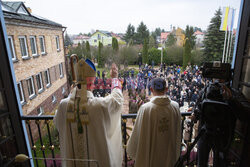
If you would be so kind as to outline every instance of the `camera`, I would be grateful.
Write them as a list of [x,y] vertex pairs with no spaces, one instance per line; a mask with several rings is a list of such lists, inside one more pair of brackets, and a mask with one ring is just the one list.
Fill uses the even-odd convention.
[[214,63],[204,63],[202,69],[202,77],[207,78],[213,79],[213,82],[210,82],[204,89],[197,104],[198,108],[198,111],[196,106],[195,114],[200,121],[199,129],[205,128],[205,132],[203,136],[202,135],[198,141],[198,166],[206,166],[208,162],[208,156],[211,149],[213,150],[214,154],[213,160],[214,166],[218,166],[222,167],[227,166],[226,156],[233,136],[233,132],[235,123],[235,120],[232,109],[223,96],[223,87],[231,80],[232,72],[230,63],[212,62]]
[[208,62],[203,63],[203,66],[201,67],[202,71],[202,76],[205,78],[211,78],[222,79],[226,81],[228,81],[233,77],[231,77],[232,75],[231,64],[227,63],[223,63],[216,61],[212,63]]

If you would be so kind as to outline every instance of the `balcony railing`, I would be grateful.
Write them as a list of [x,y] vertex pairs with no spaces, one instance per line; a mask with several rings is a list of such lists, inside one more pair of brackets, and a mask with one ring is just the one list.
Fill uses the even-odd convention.
[[[45,115],[41,116],[22,116],[22,120],[26,122],[26,125],[29,136],[29,141],[33,156],[35,166],[37,167],[42,166],[48,167],[55,166],[53,167],[60,166],[60,162],[59,162],[55,160],[49,161],[45,159],[48,158],[58,158],[59,151],[60,147],[59,143],[59,139],[58,135],[55,135],[56,131],[53,124],[53,120],[54,116],[52,115]],[[136,118],[137,114],[124,114],[126,115],[122,115],[122,120],[121,124],[122,128],[122,132],[124,153],[124,166],[127,167],[128,165],[128,158],[127,154],[126,149],[127,142],[132,131],[132,128]],[[183,112],[182,114],[181,112],[182,120],[182,133],[183,135],[184,123],[186,117],[191,115],[191,113],[189,112]],[[39,162],[36,158],[44,158],[43,162]],[[188,141],[191,141],[192,137],[192,132],[190,132],[190,140]]]

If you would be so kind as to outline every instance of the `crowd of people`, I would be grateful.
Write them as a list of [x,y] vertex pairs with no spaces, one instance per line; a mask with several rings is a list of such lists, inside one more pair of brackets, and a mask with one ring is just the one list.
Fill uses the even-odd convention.
[[[118,75],[119,78],[122,84],[122,91],[128,91],[129,99],[129,113],[136,113],[141,105],[149,101],[151,94],[150,88],[152,79],[159,77],[163,78],[166,82],[168,90],[167,93],[171,100],[176,101],[181,108],[185,105],[186,108],[191,107],[196,103],[198,99],[198,95],[200,90],[205,87],[206,83],[209,82],[207,79],[202,77],[201,73],[201,69],[196,65],[193,66],[189,65],[183,70],[181,66],[175,65],[168,66],[164,64],[158,68],[145,64],[144,66],[140,66],[137,74],[134,69],[124,71]],[[106,73],[104,70],[103,72],[97,71],[97,75],[95,83],[95,88],[93,92],[95,97],[103,97],[111,92],[111,81],[108,79],[106,79]]]
[[140,68],[138,73],[136,76],[134,70],[129,70],[124,72],[123,76],[119,75],[122,81],[122,89],[123,91],[127,90],[129,93],[130,101],[129,106],[131,114],[137,111],[138,109],[135,104],[138,106],[148,101],[151,94],[150,88],[151,86],[151,80],[154,78],[160,77],[165,80],[168,88],[167,94],[170,98],[178,103],[181,108],[184,104],[189,107],[193,105],[197,102],[198,98],[198,94],[201,89],[205,87],[207,80],[201,76],[201,69],[197,65],[193,66],[187,66],[185,70],[181,70],[181,66],[176,65],[166,66],[165,64],[159,68],[154,68],[146,64],[144,67]]

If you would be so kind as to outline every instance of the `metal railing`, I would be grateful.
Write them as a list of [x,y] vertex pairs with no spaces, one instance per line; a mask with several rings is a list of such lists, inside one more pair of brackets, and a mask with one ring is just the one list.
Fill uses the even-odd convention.
[[[59,138],[58,136],[53,136],[52,138],[51,132],[53,128],[53,127],[50,126],[54,126],[52,121],[54,117],[53,115],[45,115],[41,116],[22,116],[21,119],[26,122],[27,129],[29,136],[30,143],[34,158],[39,157],[38,152],[42,153],[42,157],[47,159],[48,154],[51,155],[52,158],[56,158],[55,151],[55,149],[59,150],[60,148],[59,142]],[[122,132],[123,143],[124,153],[124,166],[127,167],[128,165],[128,158],[126,148],[129,135],[128,131],[132,132],[132,128],[127,124],[133,125],[135,121],[137,114],[124,114],[126,115],[122,115],[122,122],[121,120]],[[43,164],[39,163],[37,159],[34,159],[34,163],[36,167],[43,166],[47,167],[47,166],[54,166],[54,167],[58,166],[56,160],[52,160],[53,162],[49,165],[48,165],[48,161],[45,159]],[[189,112],[183,112],[182,114],[181,112],[182,120],[182,133],[180,134],[183,134],[184,122],[187,116],[189,116],[192,114]],[[190,140],[191,142],[192,135],[192,131],[190,134]],[[129,122],[129,119],[133,120]],[[55,141],[58,141],[58,142],[55,143]],[[47,144],[45,142],[46,140]],[[49,154],[50,151],[51,154]]]

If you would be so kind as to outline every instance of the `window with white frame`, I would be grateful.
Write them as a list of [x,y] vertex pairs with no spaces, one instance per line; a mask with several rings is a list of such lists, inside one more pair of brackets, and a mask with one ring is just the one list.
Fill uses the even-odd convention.
[[41,116],[44,112],[44,111],[43,107],[39,107],[37,110],[38,117],[39,116]]
[[60,49],[59,36],[56,36],[56,45],[58,52]]
[[39,36],[39,40],[41,52],[41,54],[45,54],[46,52],[45,47],[45,43],[44,36]]
[[8,40],[10,48],[12,59],[12,60],[16,60],[15,48],[14,47],[13,37],[12,36],[8,36]]
[[35,91],[34,86],[33,77],[31,77],[26,80],[27,82],[29,97],[30,98],[31,98],[35,95]]
[[40,73],[36,75],[36,79],[38,91],[40,93],[43,89],[42,75],[41,72]]
[[37,51],[36,38],[35,36],[30,36],[30,43],[31,47],[32,55],[35,56],[37,55]]
[[52,98],[52,103],[55,103],[56,101],[57,100],[55,95],[53,95]]
[[65,92],[65,88],[63,86],[62,90],[62,94],[66,93]]
[[24,58],[28,57],[28,51],[27,47],[26,38],[25,36],[19,36],[20,49],[21,49],[22,58]]
[[61,79],[63,76],[63,63],[60,63],[59,65],[60,77]]
[[50,78],[49,69],[48,69],[44,72],[45,78],[44,77],[46,85],[47,86],[51,85],[50,84]]
[[19,83],[17,83],[18,90],[19,92],[20,102],[23,103],[24,103],[25,99],[24,100],[24,95],[23,91],[22,84],[20,81]]

